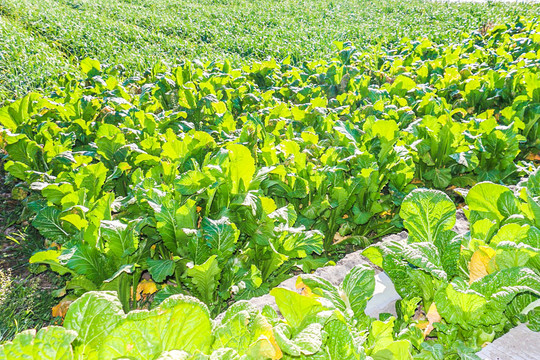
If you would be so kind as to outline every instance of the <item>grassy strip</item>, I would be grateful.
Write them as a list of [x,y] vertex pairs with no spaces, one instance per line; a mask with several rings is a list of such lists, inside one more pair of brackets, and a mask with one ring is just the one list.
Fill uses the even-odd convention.
[[72,68],[68,61],[58,49],[44,41],[37,36],[28,32],[21,24],[6,17],[0,17],[0,32],[1,36],[0,47],[0,104],[9,97],[17,97],[23,95],[30,90],[46,86],[50,83],[51,79],[56,77],[63,72]]
[[121,64],[133,70],[141,70],[160,60],[182,56],[182,50],[190,46],[183,39],[168,37],[159,33],[140,28],[132,24],[127,24],[119,20],[110,19],[100,13],[81,11],[52,0],[28,1],[30,0],[16,1],[2,1],[5,9],[18,18],[28,27],[33,29],[49,39],[62,45],[73,56],[79,59],[89,56],[95,57],[109,63]]
[[[105,63],[122,64],[131,72],[140,71],[150,67],[159,60],[174,62],[179,59],[221,60],[227,58],[234,66],[251,59],[263,59],[270,56],[279,59],[291,56],[293,63],[319,58],[329,58],[333,50],[333,42],[350,40],[361,46],[370,43],[395,41],[404,37],[429,36],[432,40],[450,41],[456,39],[461,32],[474,30],[491,21],[503,22],[519,15],[530,15],[538,12],[539,4],[443,4],[416,0],[404,2],[393,0],[364,1],[338,0],[272,1],[268,0],[240,1],[224,0],[147,1],[97,0],[93,1],[73,0],[0,0],[0,9],[19,19],[27,28],[47,39],[50,44],[56,44],[69,55],[79,60],[87,56],[94,57]],[[19,46],[5,52],[15,61],[4,66],[4,71],[12,75],[0,84],[0,96],[18,96],[26,90],[40,86],[43,73],[24,61],[17,62],[19,48],[31,49],[36,52],[46,52],[49,46],[24,39],[26,32],[16,25],[10,32],[20,32]],[[55,54],[43,66],[56,70],[64,66],[61,54]],[[42,63],[43,59],[38,56],[36,63]]]
[[[100,20],[114,20],[118,26],[130,25],[174,39],[186,41],[185,57],[211,60],[226,57],[234,64],[250,58],[263,59],[270,56],[280,59],[290,55],[298,61],[330,56],[333,49],[332,42],[350,40],[360,45],[367,43],[395,41],[405,37],[427,36],[435,40],[442,39],[451,40],[456,39],[460,32],[478,28],[482,24],[496,19],[500,21],[514,18],[517,14],[528,15],[538,10],[538,5],[508,4],[449,4],[442,6],[436,3],[417,0],[406,2],[391,0],[363,2],[348,0],[307,0],[300,3],[296,1],[279,2],[266,0],[244,1],[218,1],[214,0],[192,1],[152,1],[126,2],[119,0],[104,1],[60,0],[68,7],[89,15],[100,14]],[[109,37],[116,37],[115,33],[101,33]],[[108,58],[99,58],[108,62]]]
[[[51,309],[59,300],[51,294],[52,290],[63,286],[61,277],[42,272],[43,268],[35,265],[28,265],[28,260],[33,253],[43,248],[43,242],[34,229],[28,225],[25,209],[19,200],[13,199],[12,190],[13,184],[6,183],[4,170],[0,170],[0,315],[0,343],[12,339],[16,333],[29,328],[39,329],[54,322]],[[0,167],[4,166],[0,160]]]

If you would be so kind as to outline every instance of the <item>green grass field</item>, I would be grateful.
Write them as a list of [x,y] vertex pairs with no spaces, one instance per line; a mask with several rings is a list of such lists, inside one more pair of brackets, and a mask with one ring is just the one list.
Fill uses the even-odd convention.
[[528,4],[443,4],[429,1],[361,0],[306,0],[302,1],[244,0],[55,0],[0,0],[0,102],[20,96],[30,90],[48,85],[53,77],[67,70],[74,69],[79,60],[88,56],[96,58],[105,63],[122,64],[131,72],[147,69],[161,59],[171,63],[181,59],[220,60],[226,58],[234,65],[253,59],[272,57],[279,59],[291,56],[293,63],[330,56],[334,49],[333,41],[352,41],[358,46],[379,42],[391,42],[407,37],[428,36],[434,39],[455,39],[461,32],[473,30],[491,21],[505,22],[519,15],[533,15],[538,13],[540,6]]

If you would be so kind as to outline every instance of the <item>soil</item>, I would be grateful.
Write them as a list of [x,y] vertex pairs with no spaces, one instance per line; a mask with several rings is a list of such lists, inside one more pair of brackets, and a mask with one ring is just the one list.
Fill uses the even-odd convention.
[[[28,261],[31,254],[24,248],[25,240],[24,236],[29,225],[27,220],[21,218],[23,204],[18,200],[13,199],[11,191],[14,185],[10,184],[6,184],[3,168],[3,163],[0,162],[0,194],[0,270],[9,273],[12,280],[17,281],[32,282],[30,283],[38,282],[41,289],[54,291],[57,287],[54,283],[54,276],[48,272],[37,274],[32,273],[29,268]],[[21,240],[20,244],[11,239]]]

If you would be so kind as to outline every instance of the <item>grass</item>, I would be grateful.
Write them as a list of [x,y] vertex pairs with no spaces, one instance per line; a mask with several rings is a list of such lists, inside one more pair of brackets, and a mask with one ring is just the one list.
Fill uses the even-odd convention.
[[26,30],[21,23],[12,20],[6,17],[0,17],[0,100],[10,97],[16,97],[24,95],[29,90],[47,86],[53,78],[57,76],[63,72],[73,68],[63,54],[38,36]]
[[0,82],[0,101],[46,84],[50,77],[73,67],[81,59],[88,56],[99,59],[103,63],[122,64],[132,73],[149,68],[159,60],[173,62],[184,59],[219,60],[226,58],[234,65],[255,59],[292,57],[293,62],[329,57],[333,50],[333,41],[353,41],[359,46],[380,42],[393,42],[405,37],[429,36],[435,40],[453,40],[463,31],[469,31],[491,21],[504,21],[520,15],[535,15],[540,8],[538,4],[511,4],[497,3],[479,4],[439,3],[431,1],[363,0],[279,0],[63,0],[0,0],[1,30],[0,54],[3,58]]
[[[55,320],[52,315],[51,308],[60,300],[51,295],[51,291],[63,287],[65,282],[61,277],[49,272],[43,272],[44,267],[34,264],[29,266],[28,260],[33,253],[43,249],[43,239],[34,228],[29,226],[25,207],[22,201],[13,199],[11,193],[15,183],[6,180],[6,174],[0,170],[0,315],[0,343],[10,339],[17,333],[23,330],[31,328],[39,328],[49,325]],[[0,169],[4,167],[0,160]]]
[[38,329],[51,324],[54,320],[50,309],[59,301],[50,294],[51,289],[43,287],[43,282],[41,278],[32,276],[22,277],[12,277],[9,271],[0,269],[0,312],[2,315],[0,318],[0,343],[12,339],[15,334],[23,330],[33,328]]

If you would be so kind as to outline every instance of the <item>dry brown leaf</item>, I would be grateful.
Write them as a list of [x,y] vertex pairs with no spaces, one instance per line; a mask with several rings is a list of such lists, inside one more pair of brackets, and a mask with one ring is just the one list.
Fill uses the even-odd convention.
[[428,320],[428,324],[424,330],[424,338],[428,336],[430,332],[434,329],[433,324],[442,320],[442,318],[438,312],[436,306],[437,305],[433,302],[430,307],[426,316]]
[[55,317],[60,317],[64,318],[67,312],[72,301],[63,299],[64,300],[60,301],[57,305],[52,308],[52,316]]
[[337,232],[334,236],[333,242],[334,244],[338,244],[344,241],[350,237],[351,236],[342,236],[338,233]]
[[540,154],[531,153],[526,156],[526,158],[527,160],[532,161],[540,161]]

